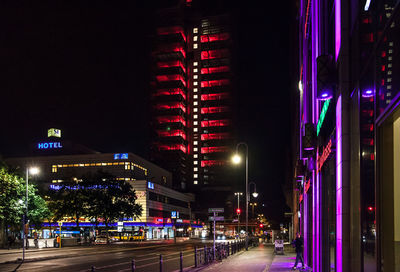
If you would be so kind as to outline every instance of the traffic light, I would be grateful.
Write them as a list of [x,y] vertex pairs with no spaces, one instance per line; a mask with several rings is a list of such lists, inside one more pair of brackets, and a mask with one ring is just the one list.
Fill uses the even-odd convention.
[[374,207],[370,206],[369,205],[368,210],[369,212],[373,212],[374,211]]
[[236,209],[237,216],[238,215],[242,214],[241,213],[241,209],[240,208]]
[[263,228],[263,224],[260,223],[259,226],[261,228]]

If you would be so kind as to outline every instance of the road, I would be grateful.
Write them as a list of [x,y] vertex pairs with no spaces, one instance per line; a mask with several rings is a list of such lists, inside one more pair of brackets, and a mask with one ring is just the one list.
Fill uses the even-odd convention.
[[[184,241],[174,244],[172,240],[158,244],[151,244],[125,243],[110,245],[98,245],[90,247],[78,247],[70,248],[33,251],[27,251],[27,261],[21,264],[17,262],[6,263],[0,264],[0,271],[74,271],[78,272],[91,271],[91,267],[94,266],[96,271],[131,271],[131,263],[134,258],[137,272],[160,271],[159,265],[160,253],[163,257],[163,272],[175,271],[179,269],[179,256],[181,251],[183,254],[183,267],[189,267],[194,265],[194,246],[203,247],[211,241],[191,240],[189,241]],[[0,255],[0,260],[5,261],[5,258],[12,261],[21,256],[21,253],[5,253]]]

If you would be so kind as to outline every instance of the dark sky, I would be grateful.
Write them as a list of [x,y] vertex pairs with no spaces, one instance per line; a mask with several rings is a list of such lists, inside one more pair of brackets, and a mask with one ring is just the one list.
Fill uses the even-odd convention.
[[[63,137],[102,152],[133,152],[146,158],[149,150],[149,70],[153,11],[165,1],[38,1],[22,3],[18,1],[0,4],[0,100],[1,131],[0,136],[0,154],[5,157],[26,155],[31,142],[46,136],[47,127],[62,128]],[[240,141],[245,141],[249,144],[250,181],[255,181],[270,214],[280,214],[285,202],[281,187],[286,177],[290,137],[290,87],[293,82],[290,73],[290,39],[292,18],[289,1],[248,2],[220,1],[218,8],[233,11],[237,28],[237,61],[238,67],[236,78],[238,84],[235,111],[237,118],[236,126]]]

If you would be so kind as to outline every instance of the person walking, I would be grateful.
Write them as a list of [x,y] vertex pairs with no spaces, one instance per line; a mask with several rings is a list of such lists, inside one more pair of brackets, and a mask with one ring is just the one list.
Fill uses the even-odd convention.
[[297,237],[296,238],[292,243],[292,244],[295,248],[296,254],[296,259],[295,263],[293,267],[293,271],[297,269],[298,262],[301,261],[302,265],[302,269],[305,269],[304,261],[303,256],[303,247],[304,243],[300,233],[297,233]]

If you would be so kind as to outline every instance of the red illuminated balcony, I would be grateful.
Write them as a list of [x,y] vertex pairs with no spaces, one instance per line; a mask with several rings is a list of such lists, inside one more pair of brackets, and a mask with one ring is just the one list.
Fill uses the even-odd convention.
[[231,84],[229,83],[231,82],[227,79],[223,79],[219,80],[215,80],[205,81],[201,81],[201,87],[204,88],[208,87],[223,86]]
[[219,127],[226,126],[230,125],[230,120],[225,119],[223,120],[213,120],[205,121],[201,121],[201,127]]
[[159,137],[182,137],[185,141],[186,139],[186,135],[184,131],[180,130],[172,130],[168,131],[162,130],[164,131],[157,131]]
[[172,123],[182,123],[184,127],[185,125],[186,127],[186,122],[182,116],[160,116],[156,118],[156,119],[159,124]]
[[229,94],[227,93],[218,93],[214,94],[205,94],[201,95],[201,99],[202,101],[219,100],[223,100],[229,98]]
[[158,149],[161,151],[174,151],[179,150],[185,153],[186,153],[186,147],[182,144],[175,144],[171,145],[158,145]]
[[221,41],[228,40],[229,38],[229,34],[227,33],[218,33],[220,34],[203,35],[201,35],[200,39],[201,43],[212,42],[217,41]]
[[155,109],[160,110],[176,109],[180,109],[184,112],[186,112],[186,108],[182,103],[178,102],[171,102],[167,103],[164,103],[155,105]]
[[221,160],[203,160],[205,161],[201,161],[201,167],[218,166],[222,166],[226,164],[226,162]]
[[224,58],[229,57],[229,50],[225,49],[217,49],[219,50],[214,50],[202,51],[201,54],[201,60],[214,59],[220,58]]
[[153,95],[155,97],[160,96],[164,96],[181,95],[185,101],[186,99],[186,95],[183,91],[182,89],[177,88],[173,88],[171,89],[161,89],[156,91]]
[[184,65],[181,61],[177,60],[173,60],[175,61],[169,61],[157,62],[157,67],[160,68],[173,68],[178,67],[182,68],[183,72],[186,73],[186,69]]
[[228,139],[230,135],[229,133],[210,133],[208,134],[201,134],[201,140],[217,140]]
[[213,153],[227,152],[229,150],[228,147],[224,146],[219,146],[215,147],[203,147],[201,148],[201,152],[202,154]]
[[218,66],[220,67],[216,67],[202,68],[201,70],[201,74],[208,74],[219,73],[228,72],[230,70],[229,66]]
[[171,27],[162,27],[157,29],[157,34],[160,35],[167,35],[180,33],[183,38],[185,42],[186,40],[186,36],[185,36],[183,28],[180,26],[173,26]]
[[156,78],[158,82],[176,81],[178,81],[182,82],[183,85],[186,86],[186,82],[183,76],[178,74],[173,74],[175,75],[157,75]]
[[229,108],[225,106],[220,106],[222,107],[211,107],[201,108],[201,113],[203,114],[207,114],[220,113],[227,112]]

